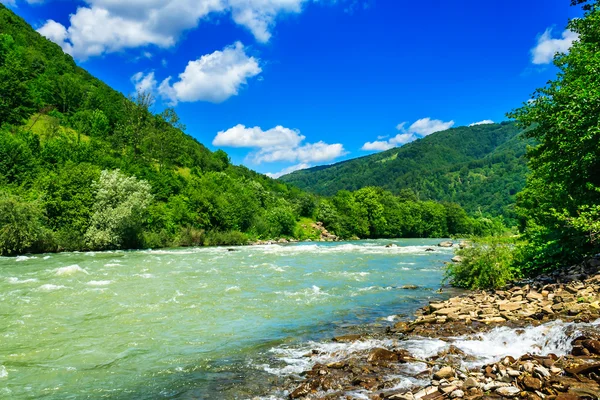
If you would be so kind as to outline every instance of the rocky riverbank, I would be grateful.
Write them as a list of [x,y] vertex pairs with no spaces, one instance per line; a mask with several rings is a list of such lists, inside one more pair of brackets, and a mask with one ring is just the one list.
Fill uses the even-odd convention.
[[[479,291],[452,298],[446,301],[431,303],[417,312],[414,319],[397,323],[386,331],[367,336],[353,335],[335,338],[336,342],[360,348],[359,343],[369,341],[386,345],[364,349],[342,357],[331,354],[332,363],[318,362],[328,359],[315,350],[306,356],[316,359],[313,368],[305,373],[302,381],[289,387],[290,399],[391,399],[412,400],[502,398],[518,398],[551,400],[600,399],[600,325],[596,322],[600,317],[600,255],[573,267],[501,290],[489,292]],[[519,348],[522,342],[531,341],[530,332],[534,328],[536,334],[527,354],[500,355],[494,360],[484,360],[465,350],[477,344],[494,346],[489,337],[502,337],[501,348],[507,351],[512,347]],[[434,339],[441,350],[423,356],[419,344],[425,345]]]

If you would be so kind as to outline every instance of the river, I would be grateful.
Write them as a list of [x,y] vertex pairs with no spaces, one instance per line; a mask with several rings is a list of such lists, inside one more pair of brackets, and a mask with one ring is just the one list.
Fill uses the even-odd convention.
[[[234,248],[208,248],[49,254],[12,258],[0,257],[0,397],[14,399],[217,399],[278,398],[272,387],[305,367],[303,362],[286,359],[286,353],[305,348],[309,342],[324,343],[334,335],[354,332],[356,325],[371,327],[391,325],[398,315],[409,315],[429,300],[446,296],[437,292],[443,277],[443,263],[452,257],[453,250],[435,247],[439,240],[410,239],[240,247]],[[418,285],[416,290],[401,289],[405,285]]]

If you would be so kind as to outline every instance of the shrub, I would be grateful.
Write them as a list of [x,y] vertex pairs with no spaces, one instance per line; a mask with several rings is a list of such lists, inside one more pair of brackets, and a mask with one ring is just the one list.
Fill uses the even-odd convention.
[[42,223],[43,215],[43,211],[37,202],[25,202],[19,197],[8,195],[0,195],[0,255],[14,255],[28,251],[44,250],[51,240],[49,233],[44,227]]
[[187,226],[182,228],[176,241],[179,246],[188,247],[197,246],[201,246],[205,245],[206,239],[205,230]]
[[457,251],[457,255],[462,258],[461,262],[449,264],[446,269],[446,279],[454,286],[471,289],[490,289],[503,287],[511,281],[521,277],[520,269],[516,267],[518,250],[516,250],[514,240],[497,237],[482,238],[472,239],[469,246]]
[[239,245],[243,245],[247,244],[248,240],[246,235],[241,232],[237,231],[229,231],[225,232],[215,231],[209,231],[206,236],[206,240],[205,244],[209,246],[218,246]]
[[103,170],[100,179],[92,185],[96,193],[90,225],[85,235],[86,241],[91,248],[98,249],[106,249],[126,247],[134,247],[137,243],[143,220],[143,214],[153,198],[150,193],[151,187],[146,181],[124,175],[119,170],[111,171]]

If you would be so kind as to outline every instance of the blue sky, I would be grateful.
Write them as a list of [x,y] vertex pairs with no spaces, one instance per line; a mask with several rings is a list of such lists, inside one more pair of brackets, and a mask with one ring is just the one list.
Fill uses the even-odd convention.
[[567,51],[575,36],[564,29],[569,18],[580,16],[580,10],[569,6],[570,0],[459,0],[455,1],[431,0],[424,2],[395,0],[0,0],[72,55],[80,65],[116,89],[129,94],[141,89],[155,93],[155,112],[173,105],[187,127],[187,132],[212,149],[223,148],[235,162],[267,174],[345,160],[403,144],[442,129],[486,121],[503,121],[505,113],[529,99],[532,91],[554,77],[556,70],[549,62],[556,51]]

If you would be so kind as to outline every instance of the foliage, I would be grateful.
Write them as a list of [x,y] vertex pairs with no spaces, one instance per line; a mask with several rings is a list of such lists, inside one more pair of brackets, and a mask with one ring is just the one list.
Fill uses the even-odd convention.
[[468,246],[455,252],[462,260],[457,263],[448,264],[446,268],[446,279],[454,286],[471,289],[495,289],[503,287],[511,281],[520,277],[520,271],[515,257],[517,253],[514,249],[515,244],[513,239],[509,239],[495,236],[483,238],[473,238],[468,242]]
[[43,216],[43,212],[38,202],[27,202],[20,198],[15,196],[5,195],[0,195],[0,255],[12,255],[41,249],[42,243],[47,234],[42,223]]
[[574,42],[568,54],[557,54],[553,61],[559,71],[556,78],[534,93],[532,100],[510,114],[523,127],[533,127],[526,134],[539,144],[528,151],[530,174],[524,191],[519,195],[518,206],[521,227],[529,243],[525,250],[525,270],[530,273],[540,272],[563,264],[577,261],[583,257],[600,251],[600,244],[597,239],[600,216],[600,146],[600,73],[600,42],[597,35],[600,30],[600,1],[576,1],[584,4],[585,17],[569,21],[568,29],[578,34],[578,40]]
[[333,195],[340,190],[354,191],[369,186],[381,187],[409,200],[431,200],[457,203],[471,213],[482,212],[489,216],[502,216],[512,222],[514,215],[513,207],[515,196],[524,186],[526,171],[525,153],[527,141],[523,141],[517,126],[509,121],[498,124],[479,125],[472,127],[462,127],[436,133],[398,148],[328,166],[317,167],[294,172],[279,179],[321,195]]
[[139,181],[134,177],[127,177],[118,170],[109,172],[105,170],[101,174],[99,181],[93,182],[92,187],[95,192],[95,199],[90,220],[90,225],[85,234],[86,243],[93,249],[108,249],[126,247],[137,242],[143,219],[143,213],[148,206],[152,198],[150,185],[145,181]]

